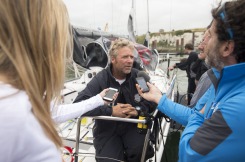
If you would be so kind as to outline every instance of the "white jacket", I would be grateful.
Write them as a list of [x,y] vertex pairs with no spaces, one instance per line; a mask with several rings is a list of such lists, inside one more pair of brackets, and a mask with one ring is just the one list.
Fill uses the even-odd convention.
[[[14,88],[10,85],[0,82],[0,146],[0,162],[61,162],[61,156],[60,152],[55,145],[44,133],[37,119],[33,114],[31,104],[27,95],[25,92]],[[102,98],[98,95],[89,100],[75,104],[59,106],[52,110],[52,114],[54,119],[58,122],[62,122],[69,119],[77,117],[86,112],[92,109],[104,104]]]

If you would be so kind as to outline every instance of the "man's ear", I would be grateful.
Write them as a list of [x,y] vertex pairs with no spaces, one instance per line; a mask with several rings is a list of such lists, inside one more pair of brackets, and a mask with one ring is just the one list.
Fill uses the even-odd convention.
[[113,55],[111,58],[111,63],[114,63],[115,61],[115,57]]
[[222,55],[223,57],[227,57],[231,55],[233,53],[234,49],[234,44],[235,46],[234,41],[229,41],[225,43],[224,44],[222,48]]

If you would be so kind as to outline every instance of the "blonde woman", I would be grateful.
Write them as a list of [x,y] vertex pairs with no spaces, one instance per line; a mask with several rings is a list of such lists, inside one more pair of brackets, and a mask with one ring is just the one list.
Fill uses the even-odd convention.
[[[0,161],[5,162],[25,162],[29,161],[36,162],[60,162],[62,161],[59,149],[62,147],[62,141],[56,131],[51,114],[55,120],[58,117],[62,116],[62,120],[66,120],[72,117],[78,116],[87,111],[104,104],[102,98],[107,90],[103,91],[92,99],[76,105],[72,105],[71,112],[65,107],[52,108],[52,114],[50,104],[52,99],[58,96],[63,85],[64,77],[64,66],[66,57],[72,53],[72,37],[66,8],[62,0],[1,0],[0,5],[0,98],[0,152],[5,154],[0,154]],[[67,114],[68,118],[64,118]]]

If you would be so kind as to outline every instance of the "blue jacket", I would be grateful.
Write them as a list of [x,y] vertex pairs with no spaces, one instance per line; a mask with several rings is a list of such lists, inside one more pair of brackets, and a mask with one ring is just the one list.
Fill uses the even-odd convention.
[[[206,103],[205,111],[204,115],[194,110],[187,117],[188,123],[184,131],[180,140],[179,151],[179,161],[189,162],[194,161],[223,161],[221,162],[230,161],[244,161],[245,157],[245,124],[245,75],[245,63],[241,63],[234,65],[225,67],[220,74],[220,79],[218,84],[215,88],[215,93],[209,92],[210,96]],[[206,93],[204,97],[207,97]],[[183,114],[184,117],[187,114]],[[160,110],[162,109],[158,106]]]
[[[210,85],[210,86],[192,109],[190,107],[184,106],[180,104],[174,102],[166,97],[166,95],[163,95],[163,96],[158,104],[158,109],[162,112],[168,116],[172,119],[185,126],[187,125],[188,121],[188,119],[192,113],[193,114],[196,111],[200,111],[204,106],[207,102],[209,99],[209,101],[213,101],[215,92],[214,83]],[[214,74],[214,78],[219,78],[219,73],[216,69],[212,68],[212,70]],[[208,82],[210,82],[211,79],[212,81],[213,82],[214,82],[211,78]],[[209,78],[205,78],[208,79],[211,77],[209,75]]]

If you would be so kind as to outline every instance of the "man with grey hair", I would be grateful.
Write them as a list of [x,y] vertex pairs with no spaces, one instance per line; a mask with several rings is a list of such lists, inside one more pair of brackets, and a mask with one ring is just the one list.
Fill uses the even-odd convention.
[[[111,45],[109,52],[110,60],[111,62],[108,67],[100,72],[88,83],[86,88],[81,92],[79,94],[75,101],[78,102],[89,98],[96,95],[104,89],[110,87],[118,89],[119,93],[117,98],[112,105],[102,106],[85,114],[85,116],[112,116],[126,118],[138,118],[139,114],[135,107],[140,107],[142,111],[146,112],[153,111],[156,105],[156,104],[145,100],[139,101],[135,98],[139,97],[136,87],[136,79],[138,70],[133,68],[134,57],[133,53],[134,49],[134,45],[126,39],[121,38],[114,41]],[[137,132],[137,124],[133,123],[101,120],[96,120],[93,133],[94,137],[94,146],[96,150],[96,160],[100,162],[104,161],[108,162],[115,161],[122,161],[135,162],[140,161],[144,143],[145,135],[146,134]],[[146,159],[153,156],[153,149],[147,151]]]

